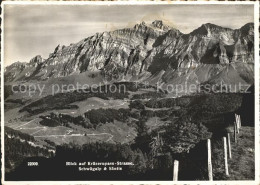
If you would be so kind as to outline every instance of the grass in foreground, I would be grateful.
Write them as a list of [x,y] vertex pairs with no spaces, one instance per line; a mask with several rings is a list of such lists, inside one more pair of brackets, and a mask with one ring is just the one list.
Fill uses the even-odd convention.
[[242,127],[239,134],[238,135],[238,143],[234,143],[233,134],[231,136],[232,155],[232,159],[228,158],[228,162],[229,176],[225,175],[224,165],[223,142],[221,141],[216,142],[213,146],[212,154],[213,166],[213,170],[214,180],[254,180],[255,176],[255,152],[254,147],[255,149],[254,140],[254,127]]

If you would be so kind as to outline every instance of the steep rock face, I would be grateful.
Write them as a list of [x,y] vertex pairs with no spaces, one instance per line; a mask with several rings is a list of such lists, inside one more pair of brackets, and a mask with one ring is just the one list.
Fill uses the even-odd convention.
[[6,66],[4,77],[5,82],[20,81],[27,81],[32,79],[41,80],[41,74],[43,71],[43,65],[45,61],[44,60],[39,54],[31,59],[29,63],[16,62],[11,65],[7,67]]
[[152,22],[152,27],[160,29],[166,31],[170,31],[168,30],[173,29],[169,26],[164,24],[162,20],[156,20]]
[[159,47],[164,53],[164,58],[166,53],[168,58],[172,58],[170,63],[173,68],[180,67],[184,68],[191,67],[195,67],[199,64],[227,64],[233,62],[242,62],[249,63],[253,62],[253,36],[252,32],[253,24],[248,24],[240,29],[236,30],[232,30],[227,28],[223,28],[212,24],[205,24],[200,27],[189,34],[183,35],[179,38],[175,35],[165,37],[165,39]]
[[[254,63],[254,33],[253,24],[249,23],[236,30],[221,27],[213,24],[207,23],[196,29],[189,34],[183,34],[178,30],[166,25],[161,21],[157,20],[149,24],[143,23],[137,24],[132,28],[127,28],[108,32],[98,33],[79,42],[68,46],[57,46],[45,61],[39,56],[34,57],[28,64],[14,64],[6,68],[5,81],[34,80],[44,80],[51,78],[63,77],[88,71],[101,71],[104,77],[108,80],[135,80],[149,78],[161,74],[160,78],[167,82],[167,78],[162,75],[173,76],[177,74],[184,75],[191,69],[197,68],[201,65],[208,64],[228,65],[231,63]],[[176,73],[176,71],[187,71],[183,73]]]
[[25,68],[26,67],[26,63],[24,63],[17,61],[19,62],[16,62],[5,68],[4,79],[6,81],[13,81],[18,77],[16,76],[20,75]]
[[30,60],[29,65],[29,66],[34,67],[36,67],[42,63],[43,63],[44,59],[39,55],[36,56]]

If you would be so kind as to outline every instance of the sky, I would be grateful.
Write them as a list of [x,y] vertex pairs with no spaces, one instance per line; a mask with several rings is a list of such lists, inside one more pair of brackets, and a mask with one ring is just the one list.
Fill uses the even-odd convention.
[[4,40],[5,66],[18,61],[23,62],[27,62],[36,55],[40,55],[44,58],[48,58],[49,54],[53,52],[57,44],[66,45],[77,42],[98,32],[110,31],[127,27],[133,27],[134,25],[143,21],[150,23],[155,20],[163,20],[167,24],[179,30],[184,33],[189,33],[200,26],[205,23],[212,23],[217,25],[234,29],[240,28],[246,23],[254,21],[254,12],[253,5],[175,5],[169,4],[167,5],[77,5],[4,5]]

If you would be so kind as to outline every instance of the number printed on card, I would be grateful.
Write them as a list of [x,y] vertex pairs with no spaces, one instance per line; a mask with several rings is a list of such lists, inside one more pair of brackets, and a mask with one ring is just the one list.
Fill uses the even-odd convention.
[[39,166],[38,162],[28,162],[27,165],[30,166]]

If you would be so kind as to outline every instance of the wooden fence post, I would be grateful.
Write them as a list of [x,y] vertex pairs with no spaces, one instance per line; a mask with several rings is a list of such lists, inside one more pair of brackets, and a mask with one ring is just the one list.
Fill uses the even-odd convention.
[[226,175],[229,176],[228,166],[227,155],[227,144],[226,137],[223,137],[224,151],[224,158],[225,172]]
[[239,123],[239,117],[240,116],[236,115],[236,122],[237,134],[239,134],[239,128],[240,130]]
[[234,142],[237,143],[237,126],[235,121],[234,124]]
[[228,146],[229,154],[229,158],[232,159],[231,148],[230,137],[230,133],[227,133]]
[[239,115],[237,115],[237,128],[239,129],[240,128],[239,121]]
[[242,125],[241,122],[241,116],[239,114],[239,127],[240,129]]
[[179,161],[178,160],[174,160],[174,164],[173,175],[173,181],[178,181],[178,175]]
[[207,139],[207,143],[208,157],[208,173],[209,181],[213,181],[212,169],[211,154],[211,144],[210,139]]

